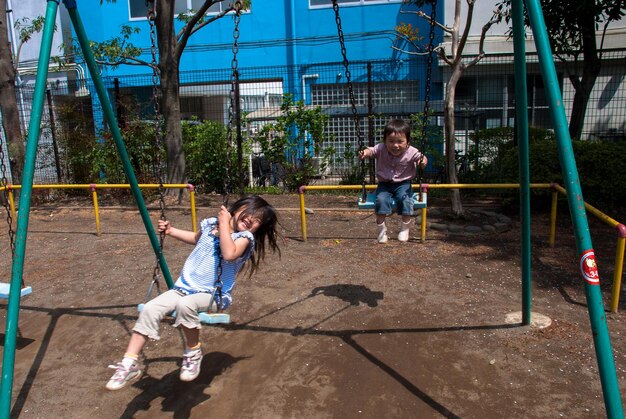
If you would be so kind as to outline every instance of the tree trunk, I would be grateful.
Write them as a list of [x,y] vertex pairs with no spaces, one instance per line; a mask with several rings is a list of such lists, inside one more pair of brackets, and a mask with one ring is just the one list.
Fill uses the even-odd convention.
[[24,164],[25,150],[16,95],[15,81],[16,77],[11,50],[8,38],[6,12],[6,0],[0,0],[0,112],[2,116],[2,124],[8,147],[8,150],[12,180],[12,184],[20,184]]
[[165,145],[167,156],[167,183],[186,183],[185,170],[186,165],[182,141],[182,134],[180,104],[179,89],[179,74],[178,65],[173,65],[161,73],[161,82],[162,96],[161,98],[165,132]]
[[578,75],[571,75],[570,78],[574,86],[575,92],[569,126],[570,135],[572,139],[581,139],[588,102],[595,82],[600,72],[601,66],[601,61],[598,55],[596,42],[595,21],[595,16],[591,13],[582,13],[580,19],[582,35],[583,53],[583,71],[582,78],[578,80]]
[[[160,106],[164,121],[164,128],[165,146],[167,157],[167,183],[186,183],[186,177],[185,172],[186,166],[182,140],[182,134],[179,85],[179,61],[180,57],[179,48],[182,52],[183,45],[177,45],[174,24],[174,1],[165,2],[161,1],[157,3],[157,11],[156,26],[159,56],[160,83],[162,92]],[[184,190],[180,190],[178,194],[179,201],[182,197]],[[169,195],[174,195],[176,190],[168,189]]]
[[[455,92],[456,86],[461,76],[463,68],[459,61],[454,67],[446,88],[446,93],[444,103],[444,120],[445,138],[446,170],[448,183],[453,184],[458,183],[455,156],[455,113],[454,109],[455,99]],[[459,189],[450,189],[451,207],[452,213],[458,216],[463,215],[464,211],[461,200]]]

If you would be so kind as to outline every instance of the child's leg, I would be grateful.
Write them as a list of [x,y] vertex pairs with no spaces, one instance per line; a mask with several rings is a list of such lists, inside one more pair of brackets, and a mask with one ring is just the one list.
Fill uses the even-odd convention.
[[[200,372],[201,363],[203,356],[199,339],[200,327],[199,312],[209,310],[209,305],[212,298],[210,293],[198,293],[186,296],[178,301],[176,308],[177,316],[174,326],[181,326],[186,342],[180,374],[181,381],[191,381],[196,379]],[[216,310],[216,304],[213,302],[212,312]]]
[[138,355],[140,354],[144,346],[147,341],[147,337],[137,332],[133,332],[130,339],[126,350],[125,357],[132,356],[136,360],[138,359]]
[[138,360],[139,354],[147,341],[147,337],[137,332],[133,332],[122,361],[114,365],[108,366],[115,369],[115,372],[106,384],[106,388],[110,390],[118,390],[124,387],[129,383],[139,378],[142,373]]
[[200,333],[200,329],[194,328],[188,328],[184,326],[181,326],[181,329],[185,338],[185,344],[186,350],[190,350],[199,349],[200,347],[199,337]]
[[106,388],[110,390],[117,390],[122,388],[130,382],[139,378],[142,373],[138,359],[140,354],[148,339],[149,338],[159,339],[159,324],[165,315],[173,310],[177,299],[181,297],[176,291],[171,290],[162,294],[145,304],[143,309],[135,325],[125,353],[123,359],[115,365],[108,366],[117,370],[107,383]]
[[387,232],[387,228],[385,222],[387,216],[391,214],[392,210],[391,202],[392,194],[384,183],[378,184],[375,208],[376,216],[376,221],[378,229],[378,235],[377,239],[379,243],[385,243],[388,241]]
[[398,212],[401,216],[402,221],[400,231],[398,235],[398,241],[405,242],[409,240],[409,234],[411,219],[413,212],[413,203],[412,192],[410,183],[401,183],[396,190],[395,197],[397,204],[397,208]]

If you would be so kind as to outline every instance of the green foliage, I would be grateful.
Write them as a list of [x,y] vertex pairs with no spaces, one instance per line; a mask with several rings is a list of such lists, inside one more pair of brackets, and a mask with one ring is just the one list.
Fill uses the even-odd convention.
[[[411,115],[410,119],[411,127],[411,144],[425,153],[428,158],[431,170],[438,173],[442,173],[445,169],[445,157],[442,152],[444,148],[444,137],[441,128],[437,126],[428,124],[424,130],[424,112]],[[423,138],[425,133],[426,139]],[[429,120],[432,115],[429,115]]]
[[[130,42],[131,37],[135,34],[140,33],[140,29],[136,27],[132,27],[127,25],[123,25],[120,32],[120,35],[102,42],[89,41],[89,43],[95,59],[98,63],[109,65],[113,67],[123,64],[135,64],[150,65],[150,64],[136,58],[141,55],[141,49]],[[69,45],[64,45],[71,53],[77,56],[82,56],[82,50],[77,39],[71,38]]]
[[[261,146],[261,150],[269,162],[281,165],[284,169],[284,184],[291,191],[296,191],[300,186],[309,184],[312,178],[325,171],[330,157],[335,152],[332,147],[323,147],[326,138],[325,127],[329,117],[323,113],[320,107],[307,108],[302,101],[294,102],[291,95],[286,94],[281,105],[281,115],[277,117],[276,122],[265,125],[255,137]],[[319,165],[315,165],[314,157],[318,158]]]
[[[585,141],[575,140],[572,144],[584,198],[589,203],[604,210],[614,208],[626,202],[626,142]],[[518,148],[513,145],[513,128],[499,128],[477,131],[476,137],[481,150],[489,149],[492,153],[481,155],[478,181],[487,183],[508,182],[519,183],[519,163]],[[532,128],[529,132],[529,157],[530,179],[531,183],[543,183],[556,182],[564,186],[556,140],[553,132]]]
[[[211,121],[183,121],[182,126],[183,144],[186,160],[186,166],[189,182],[196,186],[201,192],[218,191],[223,192],[227,171],[227,131],[225,125]],[[236,167],[235,161],[230,167]]]
[[59,134],[57,139],[59,148],[66,155],[64,171],[66,175],[66,183],[91,183],[95,180],[92,158],[92,154],[97,147],[97,139],[94,133],[93,121],[85,117],[81,111],[80,103],[76,102],[66,104],[57,108],[60,124]]
[[350,168],[340,171],[341,178],[339,183],[343,185],[358,185],[362,184],[365,175],[367,171],[364,166],[367,164],[358,160],[357,155],[357,151],[353,149],[352,144],[346,144],[343,155],[337,160],[342,161],[351,162]]
[[[558,55],[567,55],[575,57],[582,55],[585,49],[589,47],[588,42],[583,42],[586,34],[593,34],[601,28],[605,29],[611,22],[620,21],[626,12],[625,3],[621,0],[606,0],[590,1],[568,0],[544,0],[541,5],[544,18],[553,51]],[[504,17],[507,24],[511,25],[511,0],[504,0],[496,5],[496,12]],[[525,13],[525,25],[530,28],[530,23],[527,13]],[[508,33],[511,34],[512,28]]]
[[[202,121],[192,120],[182,122],[183,147],[185,151],[187,176],[190,182],[202,193],[215,192],[223,193],[227,186],[229,194],[238,188],[238,159],[235,145],[228,146],[227,137],[227,126],[214,121]],[[244,156],[250,153],[249,142],[244,138],[241,151]],[[248,161],[243,158],[242,169],[244,173],[248,172]]]

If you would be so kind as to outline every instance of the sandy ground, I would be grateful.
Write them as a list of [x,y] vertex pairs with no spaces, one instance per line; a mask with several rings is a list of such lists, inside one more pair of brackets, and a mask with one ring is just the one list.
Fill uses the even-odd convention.
[[[560,216],[556,247],[549,248],[547,215],[538,213],[533,219],[532,246],[532,312],[547,316],[553,323],[545,329],[506,322],[507,315],[521,310],[520,233],[516,215],[511,229],[500,233],[460,236],[429,230],[426,243],[419,242],[416,228],[409,243],[395,241],[399,218],[391,218],[391,241],[385,245],[376,244],[374,221],[370,213],[355,211],[353,197],[307,196],[307,206],[314,210],[307,218],[308,241],[302,242],[296,196],[267,196],[281,211],[284,236],[281,258],[270,256],[254,278],[240,277],[234,293],[231,325],[204,327],[201,335],[205,353],[201,375],[195,382],[183,383],[178,380],[182,342],[179,332],[164,322],[161,341],[148,343],[144,352],[145,373],[139,382],[113,393],[103,387],[113,371],[106,366],[119,361],[137,315],[136,305],[144,301],[156,260],[138,213],[133,209],[102,208],[102,236],[96,236],[92,209],[60,205],[34,207],[30,219],[24,279],[35,291],[22,301],[12,400],[12,416],[27,418],[207,418],[455,418],[598,418],[606,415],[583,284],[578,272],[576,252],[567,214]],[[610,296],[616,240],[616,232],[592,222],[592,230],[606,307]],[[626,328],[622,311],[607,316],[619,385],[624,393],[626,361]],[[163,251],[175,278],[192,247],[167,239]],[[5,226],[1,231],[0,276],[9,278],[8,240]],[[190,228],[190,214],[185,209],[170,209],[166,215],[175,225]],[[209,208],[198,208],[199,219],[216,212],[209,198]],[[4,325],[7,305],[0,302],[0,319]]]

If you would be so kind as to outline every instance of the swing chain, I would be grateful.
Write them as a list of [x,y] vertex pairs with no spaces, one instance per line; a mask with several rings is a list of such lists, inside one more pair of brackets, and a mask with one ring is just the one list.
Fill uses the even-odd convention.
[[241,0],[235,0],[234,5],[235,13],[233,18],[234,22],[232,51],[233,57],[231,63],[231,67],[232,71],[230,80],[231,86],[229,97],[228,122],[226,140],[226,171],[224,179],[224,186],[223,205],[228,206],[228,196],[230,188],[230,183],[231,161],[233,134],[234,119],[239,117],[239,106],[235,105],[238,100],[236,92],[238,87],[239,79],[237,54],[239,50],[239,45],[238,40],[240,35],[239,26],[241,16],[241,12],[243,7]]
[[[159,185],[158,191],[159,195],[159,206],[160,214],[159,219],[165,221],[165,195],[162,174],[162,165],[161,152],[163,145],[163,139],[161,125],[161,116],[159,98],[159,69],[157,59],[156,25],[155,26],[156,14],[156,0],[146,0],[146,6],[148,7],[147,16],[150,27],[150,38],[151,44],[150,49],[151,55],[152,79],[153,106],[155,118],[154,128],[155,132],[155,143],[157,151],[155,158],[155,172],[157,176]],[[165,231],[159,231],[159,247],[154,270],[152,283],[148,292],[150,293],[155,285],[159,294],[160,292],[160,286],[159,282],[160,272],[159,261],[163,253],[163,247],[165,236]]]
[[0,158],[1,180],[3,188],[3,196],[4,194],[3,204],[6,211],[6,217],[8,228],[8,233],[10,241],[10,245],[12,256],[13,258],[15,255],[15,233],[12,226],[13,224],[12,214],[10,206],[10,198],[9,193],[11,186],[8,182],[7,175],[7,168],[5,162],[4,146],[2,141],[0,141]]
[[7,178],[7,168],[4,162],[4,144],[0,140],[0,168],[2,171],[2,182],[4,198],[2,201],[4,208],[7,213],[7,222],[9,233],[9,240],[11,244],[11,254],[14,258],[15,254],[15,233],[13,230],[13,218],[11,214],[11,207],[9,201],[9,191],[11,187]]
[[223,301],[222,294],[223,282],[221,278],[223,269],[223,259],[220,251],[218,249],[218,254],[219,262],[217,268],[215,286],[214,291],[213,291],[209,305],[209,308],[211,308],[214,302],[216,303],[218,310],[216,311],[221,312],[223,308]]
[[[361,129],[358,117],[353,85],[351,79],[351,73],[349,69],[349,65],[341,19],[339,12],[338,0],[334,0],[332,1],[340,45],[346,79],[354,124],[358,143],[358,148],[357,153],[365,148],[363,144]],[[362,180],[362,187],[361,202],[365,202],[366,198],[365,183],[365,174],[366,172],[364,159],[360,159],[360,172]]]
[[433,0],[431,3],[431,8],[429,35],[429,42],[427,48],[428,55],[426,73],[426,80],[424,100],[424,108],[422,117],[421,136],[421,156],[418,163],[420,190],[420,201],[421,199],[422,190],[421,186],[423,179],[423,172],[422,163],[425,151],[427,135],[427,128],[430,116],[430,100],[432,77],[433,54],[434,50],[436,11],[437,1]]

